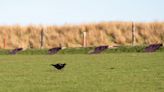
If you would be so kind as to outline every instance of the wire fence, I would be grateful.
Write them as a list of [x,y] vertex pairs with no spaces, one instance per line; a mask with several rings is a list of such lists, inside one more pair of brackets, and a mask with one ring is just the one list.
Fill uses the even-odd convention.
[[80,27],[64,27],[60,28],[56,27],[42,27],[44,26],[38,27],[30,27],[22,28],[19,26],[14,29],[9,27],[6,29],[0,27],[0,36],[1,38],[0,43],[1,41],[0,48],[3,49],[16,48],[20,47],[25,48],[49,48],[62,46],[63,47],[87,47],[101,45],[107,45],[111,46],[118,45],[127,45],[131,46],[158,43],[164,43],[164,24],[149,25],[137,24],[133,22],[126,25],[120,24],[119,26],[118,24],[113,27],[113,25],[111,26],[107,25],[98,25],[90,26],[92,25]]

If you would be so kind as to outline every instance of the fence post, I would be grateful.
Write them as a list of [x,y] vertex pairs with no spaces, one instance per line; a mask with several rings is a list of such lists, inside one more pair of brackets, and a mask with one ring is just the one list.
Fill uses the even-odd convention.
[[104,40],[103,31],[100,31],[101,42],[105,41]]
[[83,47],[86,47],[87,45],[86,32],[83,32]]
[[41,41],[41,45],[40,43],[41,48],[43,48],[44,42],[44,28],[42,28],[40,35],[41,39],[40,37]]
[[135,24],[136,23],[132,22],[132,46],[136,45],[135,44]]
[[6,47],[6,33],[4,31],[3,39],[4,45],[4,50]]

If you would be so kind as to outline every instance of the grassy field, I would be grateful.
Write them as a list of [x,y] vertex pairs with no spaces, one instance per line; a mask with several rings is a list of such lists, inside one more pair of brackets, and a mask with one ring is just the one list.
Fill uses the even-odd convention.
[[[157,52],[155,53],[117,53],[101,54],[95,55],[73,54],[69,55],[69,54],[45,55],[17,55],[13,56],[9,55],[0,55],[0,92],[164,92],[164,52]],[[67,63],[66,67],[63,70],[59,71],[50,66],[50,64],[55,63],[60,63]]]

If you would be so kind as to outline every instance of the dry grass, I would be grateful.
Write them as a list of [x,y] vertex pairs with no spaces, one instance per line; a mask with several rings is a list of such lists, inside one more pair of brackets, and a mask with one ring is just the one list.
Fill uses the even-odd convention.
[[[50,48],[59,46],[68,47],[80,47],[82,46],[83,38],[83,32],[86,31],[87,33],[87,46],[108,45],[131,45],[132,41],[131,42],[132,36],[132,32],[131,34],[132,27],[132,23],[130,22],[102,22],[102,23],[74,25],[53,26],[33,25],[24,26],[18,25],[1,25],[0,28],[0,48],[4,48],[4,39],[6,39],[6,48],[14,48],[18,47],[29,48],[40,48],[41,39],[40,34],[43,29],[44,32],[44,48]],[[136,45],[150,44],[153,43],[164,43],[164,22],[155,22],[151,23],[135,23],[136,29],[135,35],[136,39]]]

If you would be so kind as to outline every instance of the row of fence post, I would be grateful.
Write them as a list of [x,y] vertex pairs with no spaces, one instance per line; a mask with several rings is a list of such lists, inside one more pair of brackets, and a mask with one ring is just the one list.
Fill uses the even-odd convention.
[[[136,27],[135,29],[135,24],[136,23],[132,22],[132,39],[131,43],[132,41],[132,46],[135,46],[135,33]],[[87,47],[87,32],[83,32],[83,47]],[[101,30],[100,34],[102,41],[104,38],[102,34],[102,32]]]
[[[40,33],[40,48],[44,48],[44,32],[46,29],[47,28],[43,27]],[[132,22],[132,46],[136,45],[135,44],[135,24],[136,23]],[[83,32],[83,39],[82,43],[83,47],[87,47],[87,32]],[[7,39],[7,34],[5,33],[4,32],[3,41],[4,46],[2,47],[6,48],[6,45],[7,41],[6,43]],[[102,37],[102,32],[100,32],[101,38],[102,39],[105,37]]]
[[[44,32],[45,28],[43,28],[40,33],[40,48],[44,48]],[[87,32],[83,32],[83,43],[82,41],[83,47],[87,47]]]

